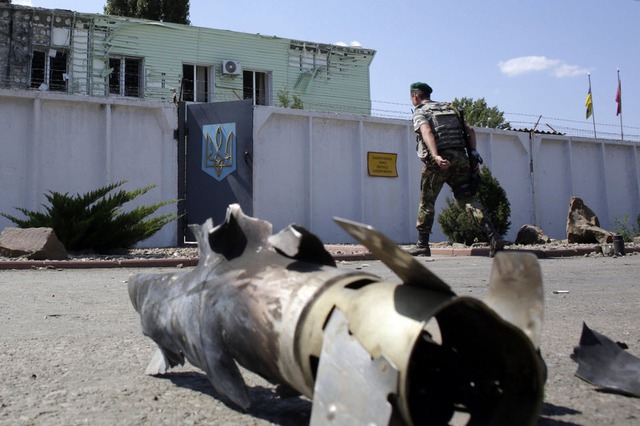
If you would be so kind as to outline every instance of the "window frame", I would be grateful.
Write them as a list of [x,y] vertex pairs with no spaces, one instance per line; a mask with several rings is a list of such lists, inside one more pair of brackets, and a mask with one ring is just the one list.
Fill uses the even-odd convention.
[[[30,74],[29,79],[30,83],[30,87],[41,90],[61,92],[68,92],[69,87],[68,82],[68,71],[69,63],[67,49],[59,49],[43,46],[33,47],[30,65]],[[42,64],[42,70],[37,72],[37,78],[34,74],[34,64],[37,58]],[[64,67],[58,66],[64,61]]]
[[[183,63],[182,68],[182,87],[181,100],[188,102],[213,102],[214,98],[214,65],[199,65],[191,63]],[[190,78],[186,78],[186,67],[192,67],[192,74]],[[187,91],[185,84],[183,84],[187,81],[192,85],[191,90]],[[204,82],[200,85],[201,77],[198,72],[201,72],[204,77]],[[186,92],[192,94],[188,100],[185,96]]]
[[[107,78],[107,91],[110,96],[117,96],[135,98],[144,98],[144,58],[122,55],[114,55],[108,57],[108,66],[111,71]],[[127,66],[133,62],[137,69],[137,76],[131,79],[131,69]],[[118,61],[118,65],[117,69],[112,65],[112,61]],[[135,89],[131,84],[132,81],[137,81]],[[117,86],[113,83],[114,77],[117,78]],[[117,87],[117,91],[113,89]]]
[[[253,105],[260,105],[269,106],[273,105],[272,86],[272,77],[271,72],[243,69],[243,99],[251,99]],[[256,92],[261,89],[256,88],[257,77],[258,75],[263,78],[264,87],[262,96]],[[251,73],[251,85],[247,86],[247,75]],[[264,103],[258,103],[257,101],[259,96],[264,97]],[[248,97],[248,90],[251,90],[251,97]]]

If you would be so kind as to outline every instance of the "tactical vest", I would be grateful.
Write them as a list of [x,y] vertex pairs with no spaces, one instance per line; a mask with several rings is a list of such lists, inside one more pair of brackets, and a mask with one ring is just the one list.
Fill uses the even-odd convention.
[[455,148],[463,148],[466,146],[464,134],[465,134],[461,121],[457,112],[449,103],[437,102],[427,102],[420,107],[430,124],[436,140],[436,145],[439,150]]

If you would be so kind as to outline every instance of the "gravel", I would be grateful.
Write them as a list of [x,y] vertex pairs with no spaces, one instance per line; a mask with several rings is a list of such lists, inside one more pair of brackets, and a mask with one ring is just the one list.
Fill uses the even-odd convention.
[[[198,259],[198,250],[196,244],[186,246],[158,248],[145,248],[124,250],[108,254],[99,254],[86,252],[82,253],[68,253],[68,261],[109,261],[159,259]],[[504,249],[511,250],[524,250],[543,251],[553,256],[553,252],[569,252],[584,253],[588,256],[613,256],[611,245],[583,244],[569,243],[565,240],[553,240],[549,244],[526,245],[509,244]],[[354,244],[326,244],[325,248],[335,257],[355,255],[369,252],[363,245]],[[432,249],[445,248],[462,249],[488,247],[486,243],[479,243],[469,246],[463,244],[447,242],[437,242],[431,244]],[[640,244],[632,243],[626,243],[625,248],[628,253],[640,251]],[[0,262],[4,261],[27,260],[27,256],[13,257],[0,256]],[[400,245],[407,250],[413,245]]]

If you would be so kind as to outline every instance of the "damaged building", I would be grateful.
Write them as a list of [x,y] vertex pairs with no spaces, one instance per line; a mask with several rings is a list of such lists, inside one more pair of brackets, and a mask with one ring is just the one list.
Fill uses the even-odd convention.
[[[186,208],[185,223],[199,223],[210,216],[218,224],[228,204],[238,202],[248,214],[268,220],[280,229],[293,222],[311,229],[325,241],[342,242],[345,237],[329,219],[338,216],[376,225],[398,243],[416,240],[415,214],[422,163],[414,156],[415,137],[411,121],[371,115],[370,68],[376,51],[354,46],[343,46],[122,17],[0,4],[0,125],[3,129],[0,165],[4,185],[0,186],[0,212],[12,212],[15,207],[42,209],[47,191],[83,193],[126,178],[132,187],[159,186],[145,203],[176,199],[200,203]],[[515,225],[506,237],[513,240],[520,224],[538,225],[551,239],[566,239],[567,203],[574,195],[584,200],[599,216],[602,229],[614,229],[614,218],[637,215],[639,203],[640,149],[634,141],[595,139],[545,133],[476,128],[477,144],[487,166],[506,191],[512,207],[510,221]],[[205,137],[211,125],[236,131],[236,162],[221,176],[200,159],[224,144]],[[169,224],[143,245],[147,247],[172,246],[181,240],[177,224]],[[395,177],[368,174],[380,164],[397,172]],[[447,239],[437,223],[431,236],[435,242]],[[446,207],[446,196],[436,204],[437,212]],[[0,218],[0,227],[12,225],[6,218]],[[279,108],[296,104],[304,110]],[[382,153],[385,162],[373,158]]]
[[369,68],[376,51],[359,47],[316,43],[276,37],[114,16],[80,13],[67,10],[37,8],[7,4],[0,4],[0,88],[48,91],[80,95],[138,98],[147,100],[209,102],[252,99],[255,105],[284,106],[294,95],[302,101],[305,109],[333,112],[346,112],[369,115],[371,110]]

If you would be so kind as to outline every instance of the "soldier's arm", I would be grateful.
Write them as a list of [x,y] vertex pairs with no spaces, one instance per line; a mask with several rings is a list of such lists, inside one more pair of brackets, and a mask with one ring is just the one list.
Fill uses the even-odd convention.
[[449,161],[445,159],[439,155],[435,138],[433,132],[429,123],[423,123],[420,127],[421,134],[424,141],[432,157],[436,163],[440,168],[445,169],[449,167]]
[[469,142],[471,149],[476,149],[476,136],[475,131],[471,126],[467,125],[466,124],[468,134],[469,136]]
[[479,154],[476,150],[476,136],[475,131],[470,125],[466,125],[469,138],[469,145],[470,149],[468,153],[475,161],[471,164],[475,164],[474,169],[475,173],[480,173],[480,164],[482,163],[482,159]]

